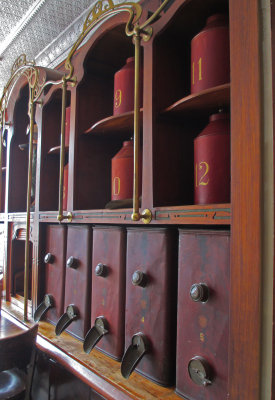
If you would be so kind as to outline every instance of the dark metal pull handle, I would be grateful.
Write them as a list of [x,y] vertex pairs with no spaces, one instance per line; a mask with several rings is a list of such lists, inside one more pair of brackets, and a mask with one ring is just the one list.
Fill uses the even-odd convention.
[[144,334],[140,333],[136,333],[132,338],[131,344],[130,345],[126,351],[122,359],[121,368],[121,373],[124,378],[128,379],[135,368],[138,364],[142,358],[149,350],[149,346],[147,337]]
[[67,267],[76,269],[78,266],[78,260],[72,256],[70,256],[67,260],[66,265]]
[[132,284],[135,286],[145,287],[147,283],[147,277],[145,273],[139,270],[138,270],[134,272],[132,276]]
[[34,314],[34,320],[35,322],[39,322],[42,317],[50,308],[54,307],[54,299],[52,295],[48,294],[47,293],[44,297],[43,301],[37,308]]
[[73,321],[78,318],[79,313],[77,308],[76,306],[71,304],[71,305],[68,306],[65,313],[61,316],[57,323],[55,330],[56,335],[59,336],[71,323]]
[[53,254],[49,253],[47,253],[44,258],[44,263],[54,264],[53,263],[55,258]]
[[196,283],[192,285],[190,289],[190,295],[191,299],[195,302],[205,302],[208,300],[209,296],[209,290],[207,285],[203,283]]
[[105,264],[99,263],[95,268],[95,272],[96,276],[106,277],[108,273],[108,268]]
[[211,376],[212,377],[213,376],[213,372],[211,367],[207,361],[203,358],[199,356],[196,356],[189,361],[188,368],[189,375],[193,382],[198,385],[200,386],[204,386],[204,387],[212,384]]
[[94,326],[89,330],[85,337],[83,347],[85,353],[90,353],[91,351],[104,335],[105,335],[109,332],[109,328],[107,320],[102,316],[96,318]]

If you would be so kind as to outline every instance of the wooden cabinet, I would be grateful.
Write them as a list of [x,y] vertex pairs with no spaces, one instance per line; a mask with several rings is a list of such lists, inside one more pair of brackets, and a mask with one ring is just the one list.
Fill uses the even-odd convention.
[[[261,222],[261,132],[259,16],[257,0],[176,0],[169,2],[152,23],[152,33],[149,41],[141,39],[140,64],[143,74],[142,99],[137,110],[113,115],[114,91],[114,75],[135,52],[134,39],[124,33],[130,11],[106,1],[105,10],[118,10],[89,35],[84,45],[76,47],[67,60],[67,67],[71,61],[73,82],[67,81],[66,100],[62,99],[62,80],[46,88],[41,95],[42,104],[36,107],[35,116],[38,132],[35,201],[31,217],[32,236],[31,293],[32,315],[48,290],[48,273],[42,258],[50,251],[45,231],[61,229],[68,239],[61,239],[59,256],[64,260],[64,244],[67,240],[67,256],[84,257],[83,270],[64,267],[61,287],[53,290],[64,299],[64,308],[79,299],[83,302],[81,317],[86,321],[81,333],[68,330],[75,338],[69,339],[65,332],[57,339],[50,324],[42,321],[40,331],[58,348],[56,358],[99,393],[111,399],[189,398],[195,400],[219,400],[228,398],[255,400],[259,398],[260,376],[260,352]],[[120,363],[95,350],[88,356],[82,350],[82,342],[89,327],[91,309],[96,311],[93,294],[98,288],[93,273],[102,256],[107,258],[107,263],[116,262],[117,253],[126,271],[119,284],[127,285],[127,280],[137,270],[141,272],[146,260],[150,272],[148,304],[153,304],[149,324],[153,330],[149,334],[152,345],[154,332],[164,331],[157,346],[171,354],[157,358],[158,367],[163,366],[172,371],[167,381],[153,378],[155,371],[142,372],[142,363],[127,381],[120,375]],[[27,153],[17,146],[25,142],[28,123],[28,88],[25,80],[20,78],[12,91],[7,109],[10,123],[8,127],[5,213],[1,214],[5,229],[6,262],[5,267],[6,309],[14,311],[9,302],[15,297],[13,273],[17,273],[17,263],[22,270],[24,251],[11,242],[11,233],[17,223],[24,223],[26,212]],[[230,186],[231,202],[216,204],[195,204],[194,140],[208,123],[209,116],[222,110],[230,114],[231,181]],[[203,29],[208,16],[223,13],[229,21],[230,43],[230,81],[192,94],[191,39]],[[111,207],[111,161],[126,140],[131,140],[135,132],[135,115],[140,121],[140,166],[142,179],[139,211],[149,209],[153,217],[148,225],[131,219],[133,209],[123,203]],[[70,107],[69,137],[64,150],[64,164],[68,164],[67,206],[62,216],[61,227],[57,226],[60,170],[62,108]],[[124,310],[124,294],[119,302],[122,325],[126,314],[126,336],[125,351],[133,334],[143,330],[142,319],[146,310],[132,311],[129,303],[135,289],[127,287],[126,292],[126,305]],[[188,361],[205,358],[218,372],[215,379],[205,377],[205,381],[193,379]],[[206,281],[212,287],[213,302],[192,302],[190,289],[199,290]],[[161,4],[157,1],[143,1],[142,25]],[[96,14],[100,19],[104,11],[100,1],[86,21],[86,33]],[[128,229],[127,239],[113,241],[110,227],[121,232]],[[107,286],[108,302],[119,293]],[[133,330],[127,330],[129,320],[137,318],[137,324]],[[58,70],[66,77],[69,73],[63,63]],[[165,385],[171,385],[168,389],[150,382],[148,377]],[[160,236],[173,231],[165,243]],[[147,307],[145,299],[139,298],[139,305]],[[165,271],[163,279],[159,281],[163,264]],[[70,360],[77,362],[78,367],[72,367]],[[91,233],[95,223],[96,239]],[[112,353],[103,346],[102,353]],[[132,5],[137,17],[139,9]],[[66,219],[69,211],[73,220]],[[54,350],[43,349],[52,355]],[[91,372],[87,378],[85,367]],[[179,336],[176,340],[176,322]]]

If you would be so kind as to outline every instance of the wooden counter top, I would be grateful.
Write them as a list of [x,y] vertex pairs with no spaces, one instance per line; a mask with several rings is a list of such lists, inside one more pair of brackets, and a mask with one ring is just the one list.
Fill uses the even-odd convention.
[[[146,379],[139,374],[134,372],[128,380],[124,379],[120,372],[120,363],[106,356],[95,349],[89,354],[84,353],[82,346],[82,342],[63,332],[59,337],[55,335],[54,326],[42,320],[39,324],[39,334],[37,340],[37,347],[59,363],[107,399],[118,400],[127,400],[131,399],[140,400],[152,400],[156,399],[175,400],[183,399],[175,393],[174,388],[164,388]],[[3,302],[2,306],[4,310],[3,314],[13,321],[17,321],[17,324],[24,325],[23,320],[23,314],[20,309],[8,302]],[[31,321],[27,325],[33,325]]]

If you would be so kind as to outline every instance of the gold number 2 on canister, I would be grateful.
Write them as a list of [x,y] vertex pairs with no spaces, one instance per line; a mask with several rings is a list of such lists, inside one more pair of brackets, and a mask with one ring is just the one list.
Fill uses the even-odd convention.
[[199,163],[199,171],[202,171],[203,173],[201,177],[199,179],[199,183],[198,180],[198,165],[196,162],[195,167],[195,181],[196,187],[200,186],[204,186],[208,185],[209,181],[209,179],[207,176],[208,173],[210,168],[208,163],[203,161]]

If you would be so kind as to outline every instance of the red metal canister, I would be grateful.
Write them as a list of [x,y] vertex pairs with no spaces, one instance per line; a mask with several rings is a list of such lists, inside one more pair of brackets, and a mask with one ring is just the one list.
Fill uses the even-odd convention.
[[125,307],[125,270],[126,248],[126,232],[122,227],[116,226],[95,226],[93,230],[92,281],[91,314],[91,328],[85,338],[84,345],[84,351],[89,353],[96,344],[97,349],[117,360],[121,359],[124,351]]
[[[46,320],[54,324],[56,324],[63,312],[64,306],[65,276],[65,263],[67,236],[67,229],[66,225],[56,225],[52,224],[46,226],[46,238],[44,258],[45,268],[45,280],[44,295],[51,296],[52,300],[52,306],[48,309],[47,305],[43,304],[39,306],[35,314],[35,320],[38,321],[44,314],[46,311]],[[42,307],[42,313],[38,310]],[[36,320],[36,314],[38,311],[38,317]]]
[[65,288],[64,305],[64,313],[58,321],[55,331],[58,336],[66,329],[67,332],[81,340],[83,340],[89,328],[90,322],[90,312],[91,268],[91,251],[92,231],[89,225],[72,225],[67,228],[67,239]]
[[165,228],[150,228],[127,228],[126,283],[125,330],[125,343],[126,347],[121,366],[122,375],[127,379],[134,369],[151,380],[161,385],[166,386],[173,385],[175,361],[176,307],[177,257],[175,232]]
[[191,94],[196,93],[209,88],[226,83],[230,82],[230,65],[229,42],[229,29],[226,15],[220,14],[215,14],[208,18],[205,26],[202,31],[193,38],[191,42]]
[[[112,193],[111,200],[120,200],[131,199],[133,196],[133,164],[134,152],[133,141],[124,141],[123,146],[120,150],[112,159]],[[139,182],[139,194],[141,194],[141,169],[140,167]]]
[[194,141],[194,200],[195,204],[225,203],[230,202],[230,127],[228,114],[224,113],[210,115],[209,123],[201,133],[197,137]]
[[[114,77],[114,97],[113,114],[116,115],[135,110],[134,109],[134,92],[135,70],[135,61],[134,57],[131,57],[126,60],[126,64],[118,71],[116,73]],[[142,99],[142,89],[143,75],[141,69],[140,80],[140,99]]]
[[127,58],[127,60],[125,65],[117,72],[114,77],[114,105],[113,109],[114,115],[120,114],[129,111],[133,111],[134,107],[134,57]]

